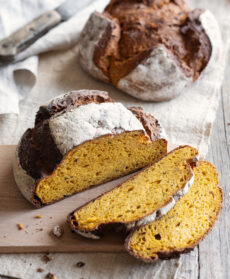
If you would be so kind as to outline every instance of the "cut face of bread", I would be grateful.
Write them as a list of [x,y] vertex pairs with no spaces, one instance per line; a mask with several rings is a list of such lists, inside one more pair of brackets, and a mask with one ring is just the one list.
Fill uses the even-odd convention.
[[180,197],[184,195],[193,181],[193,172],[191,167],[187,160],[193,159],[197,154],[197,150],[189,146],[183,146],[174,150],[152,165],[112,190],[104,194],[76,210],[69,216],[69,221],[72,229],[76,232],[83,235],[96,238],[99,232],[101,226],[108,224],[117,223],[125,224],[129,229],[151,221],[156,218],[164,214],[173,206]]
[[195,179],[194,183],[190,188],[188,193],[178,202],[174,208],[169,211],[166,215],[159,219],[134,231],[128,238],[126,243],[126,247],[129,252],[136,257],[145,261],[154,261],[159,258],[163,259],[178,256],[179,254],[190,250],[201,241],[212,227],[217,217],[221,207],[222,197],[222,192],[218,185],[218,176],[214,166],[207,162],[199,162],[198,166],[194,169]]
[[101,137],[92,141],[88,141],[81,145],[73,149],[65,155],[63,159],[59,165],[50,176],[39,181],[36,187],[35,194],[40,200],[44,204],[52,202],[81,191],[90,187],[90,185],[97,185],[125,175],[149,164],[149,162],[154,161],[163,156],[165,152],[163,147],[164,142],[160,140],[152,144],[142,131],[138,131],[134,132],[128,132],[115,136],[110,135]]
[[127,108],[121,104],[113,101],[106,92],[89,90],[81,90],[63,95],[51,100],[48,104],[41,106],[36,116],[34,128],[26,130],[18,145],[13,167],[15,180],[23,195],[37,207],[54,202],[94,186],[131,173],[149,165],[167,153],[167,141],[162,138],[161,128],[157,120],[151,115],[144,112],[142,108],[138,107]]

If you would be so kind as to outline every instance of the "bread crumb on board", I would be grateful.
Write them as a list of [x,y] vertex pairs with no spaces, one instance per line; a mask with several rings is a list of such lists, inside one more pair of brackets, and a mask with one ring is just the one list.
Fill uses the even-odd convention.
[[64,234],[64,229],[58,225],[57,225],[53,227],[53,231],[52,231],[55,236],[59,238]]
[[44,269],[40,268],[37,268],[37,272],[41,273],[45,270]]
[[22,223],[18,223],[17,226],[19,230],[23,230],[24,228],[23,229],[23,224]]
[[39,214],[34,217],[38,219],[44,218],[43,217],[43,215]]

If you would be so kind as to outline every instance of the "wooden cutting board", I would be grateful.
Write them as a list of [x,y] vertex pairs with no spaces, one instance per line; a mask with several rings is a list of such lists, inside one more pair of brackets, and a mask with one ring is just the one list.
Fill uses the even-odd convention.
[[[84,238],[72,233],[66,222],[67,215],[76,208],[106,191],[114,187],[125,180],[131,175],[124,177],[88,190],[54,204],[45,207],[41,209],[36,209],[22,196],[15,183],[12,170],[12,160],[16,146],[0,146],[0,253],[44,252],[88,252],[92,251],[101,252],[120,252],[124,251],[123,245],[124,241],[120,235],[115,233],[104,236],[102,240],[92,240]],[[62,237],[58,238],[53,235],[52,230],[55,225],[59,225],[64,229],[64,233]],[[23,224],[23,230],[19,230],[17,226],[18,222]],[[40,219],[35,218],[39,213],[44,217]]]

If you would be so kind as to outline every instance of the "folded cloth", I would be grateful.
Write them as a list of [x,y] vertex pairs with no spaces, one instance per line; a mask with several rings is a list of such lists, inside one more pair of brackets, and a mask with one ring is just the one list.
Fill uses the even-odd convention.
[[[19,113],[19,101],[24,98],[34,85],[36,81],[38,63],[38,59],[37,55],[45,51],[67,48],[71,46],[77,42],[81,30],[90,13],[95,10],[102,10],[108,2],[108,0],[97,0],[87,7],[77,13],[67,21],[60,24],[38,40],[31,46],[20,54],[17,58],[18,63],[0,67],[0,114],[13,113]],[[53,9],[61,4],[64,0],[51,0],[47,1],[43,0],[38,0],[34,1],[28,0],[6,0],[0,0],[0,39],[4,38],[33,19],[49,10]]]

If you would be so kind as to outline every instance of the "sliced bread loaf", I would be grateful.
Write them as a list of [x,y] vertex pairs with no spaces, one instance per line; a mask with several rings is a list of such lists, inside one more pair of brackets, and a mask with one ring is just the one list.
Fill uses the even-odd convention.
[[13,167],[15,180],[19,188],[25,197],[37,207],[46,205],[94,186],[131,173],[149,165],[167,153],[167,141],[162,138],[161,128],[157,120],[151,115],[146,113],[140,108],[127,108],[120,103],[114,102],[106,92],[91,90],[80,90],[63,95],[51,100],[48,104],[41,106],[36,116],[34,128],[26,130],[18,145]]
[[158,161],[140,172],[120,185],[77,209],[68,216],[68,220],[73,231],[90,238],[100,238],[101,231],[105,225],[118,223],[125,225],[128,229],[145,224],[152,221],[157,217],[163,215],[174,206],[178,199],[186,193],[189,187],[193,182],[194,175],[191,166],[189,162],[197,155],[197,150],[189,146],[181,146],[166,155]]
[[214,166],[207,162],[199,162],[198,166],[194,168],[195,180],[188,193],[163,217],[137,229],[126,239],[126,249],[135,257],[148,262],[152,262],[158,259],[166,259],[177,256],[181,253],[186,252],[194,248],[204,237],[212,227],[217,217],[221,207],[222,197],[222,192],[218,185],[218,176]]

